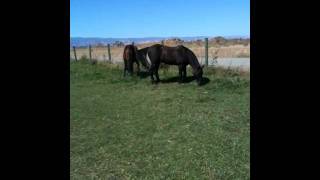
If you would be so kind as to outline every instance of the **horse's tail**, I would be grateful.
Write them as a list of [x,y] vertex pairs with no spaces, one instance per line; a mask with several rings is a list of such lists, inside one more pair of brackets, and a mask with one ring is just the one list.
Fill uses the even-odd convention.
[[123,53],[123,59],[125,62],[128,58],[126,57],[128,57],[127,53],[128,54],[127,52],[128,46],[125,46]]
[[137,46],[133,46],[133,57],[134,57],[136,61],[140,60],[137,58],[138,52]]
[[128,46],[125,46],[123,54],[123,60],[126,61],[130,60],[134,60],[135,56],[134,47],[131,47],[131,45],[126,45]]

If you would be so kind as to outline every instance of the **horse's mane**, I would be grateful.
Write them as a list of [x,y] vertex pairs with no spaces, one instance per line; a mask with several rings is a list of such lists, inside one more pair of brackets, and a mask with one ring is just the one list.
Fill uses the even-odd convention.
[[139,49],[138,52],[141,52],[145,55],[147,52],[149,48],[150,47],[144,47],[146,48]]
[[201,68],[201,66],[195,54],[189,49],[182,45],[181,44],[182,49],[183,47],[187,53],[188,55],[189,53],[189,62],[191,66],[195,69],[197,69]]

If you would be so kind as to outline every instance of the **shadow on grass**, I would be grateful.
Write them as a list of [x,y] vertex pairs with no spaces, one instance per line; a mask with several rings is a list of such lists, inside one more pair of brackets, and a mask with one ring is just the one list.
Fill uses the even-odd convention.
[[[179,82],[180,77],[179,79],[179,77],[172,77],[165,79],[161,79],[160,82],[163,83],[172,83]],[[189,83],[194,80],[196,79],[192,76],[189,76],[188,78],[187,76],[183,83]]]
[[[173,77],[169,78],[160,80],[161,83],[174,83],[179,82],[179,77]],[[195,80],[195,78],[193,76],[189,76],[188,78],[187,76],[183,83],[189,83]],[[200,85],[201,86],[202,86],[210,82],[210,79],[209,79],[205,77],[204,76]]]
[[149,77],[149,72],[145,71],[140,71],[139,76],[139,77],[143,79]]
[[[179,82],[179,78],[177,75],[176,77],[172,77],[165,79],[161,79],[160,82],[163,83],[175,83]],[[140,71],[139,76],[142,80],[143,79],[150,77],[150,76],[149,72],[145,71]],[[194,76],[190,76],[186,77],[186,78],[183,83],[189,83],[195,80]],[[210,79],[205,77],[204,76],[200,85],[201,86],[208,84],[210,81]]]
[[204,76],[200,85],[201,86],[208,84],[210,81],[210,79],[205,77]]

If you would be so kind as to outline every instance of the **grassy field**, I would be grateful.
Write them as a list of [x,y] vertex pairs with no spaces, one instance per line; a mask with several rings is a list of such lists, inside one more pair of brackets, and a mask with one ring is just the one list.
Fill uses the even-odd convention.
[[122,67],[109,64],[100,64],[92,65],[84,61],[82,62],[70,62],[70,95],[71,105],[70,110],[71,170],[71,179],[200,179],[243,180],[250,179],[250,153],[249,149],[250,139],[250,118],[249,113],[250,101],[250,81],[249,74],[219,69],[205,69],[204,74],[210,81],[205,85],[198,87],[194,81],[182,84],[176,83],[174,77],[178,74],[176,68],[165,71],[161,70],[159,74],[163,82],[156,85],[152,85],[149,77],[145,78],[132,77],[122,78]]

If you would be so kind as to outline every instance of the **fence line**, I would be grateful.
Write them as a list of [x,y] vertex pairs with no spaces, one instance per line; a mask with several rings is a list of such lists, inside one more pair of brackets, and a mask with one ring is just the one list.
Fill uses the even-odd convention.
[[89,57],[91,62],[92,60],[92,53],[91,55],[92,52],[91,45],[89,45]]
[[76,49],[74,45],[73,47],[74,55],[76,62],[77,60]]
[[205,65],[208,66],[208,38],[205,38]]
[[[95,47],[94,52],[92,47],[91,44],[86,48],[81,47],[75,48],[77,47],[73,46],[73,53],[74,57],[70,57],[71,59],[74,58],[76,61],[80,59],[87,55],[85,53],[89,51],[89,57],[90,61],[93,61],[93,59],[98,60],[106,61],[107,60],[106,56],[107,54],[109,62],[118,63],[117,61],[121,62],[122,58],[122,53],[123,53],[120,48],[114,48],[116,49],[111,48],[110,44],[107,44],[107,46],[100,46]],[[213,63],[211,63],[209,63],[209,47],[208,38],[205,38],[204,41],[199,41],[194,43],[186,44],[184,45],[193,51],[197,57],[201,65],[202,64],[208,66]],[[214,59],[218,52],[227,55],[225,54],[231,51],[225,51],[227,50],[223,47],[212,47],[211,45],[210,50],[210,58],[211,58]],[[238,50],[239,52],[244,53],[242,52],[246,53],[248,49],[242,49],[247,47],[240,47],[240,51]],[[163,40],[159,42],[164,45],[164,44],[169,45],[167,44],[171,42],[167,42]],[[96,55],[102,52],[102,58],[101,60],[101,55]],[[223,56],[221,57],[229,57],[227,56],[221,55]],[[133,46],[136,43],[132,42]],[[224,52],[220,52],[220,50],[223,51],[224,48]],[[148,44],[145,45],[149,45],[152,44],[152,43]],[[106,48],[107,47],[107,53],[105,48]],[[184,43],[180,43],[178,44],[182,44]],[[88,48],[89,50],[85,50]],[[142,47],[144,46],[143,44]]]
[[108,49],[108,54],[109,60],[111,63],[111,57],[110,44],[107,45]]

